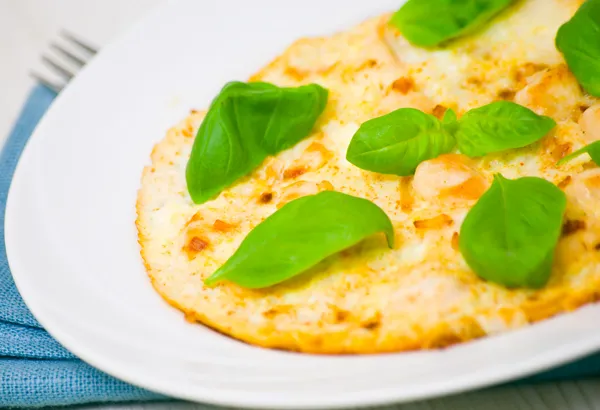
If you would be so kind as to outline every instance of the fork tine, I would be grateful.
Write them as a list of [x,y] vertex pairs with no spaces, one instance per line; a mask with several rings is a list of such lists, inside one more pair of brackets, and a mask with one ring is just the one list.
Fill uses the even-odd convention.
[[[41,55],[42,62],[64,79],[64,84],[61,84],[62,81],[54,82],[41,75],[36,72],[32,71],[28,74],[39,83],[56,92],[60,93],[76,74],[79,69],[87,64],[86,59],[98,52],[98,49],[79,39],[77,37],[65,30],[61,30],[58,35],[67,40],[70,44],[77,47],[62,46],[56,42],[50,44],[50,48],[56,53],[49,54],[53,56],[46,55]],[[69,48],[78,48],[86,52],[87,55],[80,57],[69,50]],[[71,63],[66,65],[62,61],[66,59]]]
[[48,57],[44,55],[42,57],[42,61],[54,70],[68,81],[72,79],[73,78],[75,74],[68,70],[63,67]]
[[55,50],[59,53],[67,58],[74,63],[80,67],[83,67],[86,63],[87,62],[72,53],[61,46],[55,43],[51,43],[50,47]]
[[53,83],[47,80],[42,76],[34,72],[30,72],[29,75],[38,82],[48,88],[52,90],[58,94],[61,90],[62,91],[63,87],[55,83]]
[[98,51],[98,49],[83,41],[79,39],[72,34],[63,29],[60,33],[63,37],[73,43],[82,48],[91,54],[96,54]]

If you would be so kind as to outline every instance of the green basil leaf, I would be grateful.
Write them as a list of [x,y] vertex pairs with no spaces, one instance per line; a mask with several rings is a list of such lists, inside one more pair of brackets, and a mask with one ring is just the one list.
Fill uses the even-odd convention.
[[212,198],[240,178],[248,174],[264,161],[267,156],[272,155],[289,148],[308,136],[327,103],[328,91],[317,84],[312,84],[295,88],[282,88],[266,83],[250,83],[232,82],[224,86],[220,93],[213,101],[197,133],[186,169],[186,178],[188,190],[194,203],[202,203]]
[[445,129],[452,135],[454,135],[458,127],[458,121],[456,113],[451,109],[447,109],[443,116],[442,123]]
[[348,148],[346,157],[348,161],[360,168],[371,171],[402,176],[413,175],[419,163],[451,151],[455,145],[455,141],[451,134],[445,129],[437,118],[413,108],[402,108],[383,116],[369,120],[362,124],[351,140]]
[[472,157],[476,157],[511,149],[524,147],[542,138],[550,132],[556,125],[555,121],[549,117],[539,115],[524,106],[508,101],[498,101],[469,111],[459,120],[456,135],[459,150],[464,154]]
[[391,24],[397,27],[405,38],[414,45],[422,47],[434,47],[446,41],[468,34],[480,27],[501,11],[514,2],[514,0],[409,0],[391,17]]
[[556,40],[556,47],[563,55],[569,67],[583,88],[590,94],[596,97],[600,97],[600,0],[587,0],[579,9],[571,19],[560,27],[557,33]]
[[566,156],[556,163],[557,165],[561,165],[585,153],[588,153],[593,161],[598,165],[600,165],[600,141],[596,141]]
[[538,288],[544,286],[550,277],[554,253],[561,231],[566,202],[565,194],[553,184],[541,178],[533,177],[525,177],[514,180],[507,179],[498,174],[494,179],[492,186],[486,191],[466,216],[460,230],[459,248],[467,263],[480,278],[509,287],[521,287]]
[[289,202],[253,229],[226,263],[204,281],[206,285],[213,285],[223,280],[228,280],[247,288],[261,288],[271,286],[286,280],[305,271],[327,257],[347,248],[376,233],[381,232],[385,233],[390,248],[394,246],[394,229],[390,220],[383,210],[368,200],[333,191],[326,191],[315,195],[306,196]]

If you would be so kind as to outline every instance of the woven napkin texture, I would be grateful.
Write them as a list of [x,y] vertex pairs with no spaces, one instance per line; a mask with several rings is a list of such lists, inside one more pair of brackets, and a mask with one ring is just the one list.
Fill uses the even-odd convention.
[[0,154],[0,408],[13,407],[22,407],[26,408],[100,402],[144,401],[166,399],[165,397],[130,385],[113,378],[93,368],[79,360],[52,338],[39,324],[29,311],[20,296],[14,284],[8,264],[4,239],[4,217],[8,190],[15,167],[27,140],[40,119],[56,96],[54,92],[42,86],[37,86],[32,91],[13,129]]

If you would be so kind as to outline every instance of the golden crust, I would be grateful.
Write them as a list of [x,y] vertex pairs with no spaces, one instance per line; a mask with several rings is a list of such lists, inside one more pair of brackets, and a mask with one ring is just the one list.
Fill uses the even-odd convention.
[[[260,168],[207,204],[193,205],[186,190],[184,170],[193,140],[204,113],[195,112],[172,129],[151,153],[151,165],[144,169],[136,206],[138,235],[143,261],[154,288],[189,320],[199,322],[242,341],[264,347],[323,354],[374,353],[437,348],[525,326],[600,299],[600,218],[589,199],[600,194],[600,173],[581,160],[560,169],[554,167],[555,160],[583,144],[582,130],[571,110],[594,102],[587,96],[567,92],[559,101],[544,90],[556,90],[558,78],[566,77],[559,55],[544,56],[545,67],[513,78],[513,82],[499,85],[493,81],[486,92],[486,78],[468,84],[452,99],[424,76],[435,77],[435,67],[422,63],[387,24],[388,15],[369,20],[350,31],[327,38],[301,39],[250,79],[292,86],[316,81],[330,89],[331,97],[325,114],[309,138],[292,149],[266,161]],[[345,162],[343,153],[351,136],[361,122],[405,105],[432,112],[451,106],[461,112],[469,108],[473,98],[494,100],[499,86],[507,87],[533,109],[562,114],[556,132],[536,146],[468,163],[479,179],[489,182],[493,173],[501,171],[508,177],[535,175],[547,178],[565,190],[569,199],[567,219],[575,221],[559,243],[552,280],[543,290],[511,290],[482,281],[468,269],[456,247],[461,220],[475,199],[462,197],[424,197],[428,190],[415,190],[413,178],[398,178],[361,171]],[[202,281],[230,256],[247,233],[282,204],[296,197],[326,189],[332,189],[369,198],[385,210],[394,223],[398,245],[391,251],[382,246],[383,238],[373,237],[286,283],[262,290],[248,290],[227,282],[212,288],[203,287]],[[530,0],[524,8],[543,5],[563,15],[555,21],[541,15],[538,20],[559,22],[568,18],[576,1],[554,0]],[[512,56],[495,69],[514,72],[531,62]],[[452,53],[434,58],[452,62],[462,57],[460,43]],[[498,44],[490,43],[492,56]]]

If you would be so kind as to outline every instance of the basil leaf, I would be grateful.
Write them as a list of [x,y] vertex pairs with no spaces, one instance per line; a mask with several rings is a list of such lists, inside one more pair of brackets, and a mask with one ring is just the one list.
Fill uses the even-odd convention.
[[465,260],[477,275],[484,279],[509,287],[523,287],[538,288],[544,286],[550,277],[554,253],[561,231],[563,215],[566,207],[566,198],[564,193],[554,185],[544,179],[535,177],[525,177],[514,180],[507,179],[498,174],[494,178],[494,182],[468,213],[461,227],[459,241],[459,248]]
[[556,122],[552,118],[539,115],[524,106],[508,101],[498,101],[469,111],[458,121],[458,129],[455,135],[458,143],[458,148],[462,153],[471,157],[477,157],[492,153],[526,146],[542,138],[556,126]]
[[218,96],[214,99],[197,133],[186,169],[186,180],[189,193],[195,203],[202,203],[212,198],[240,178],[246,175],[262,163],[267,156],[272,155],[289,148],[308,136],[327,103],[328,91],[317,84],[312,84],[295,88],[282,88],[266,83],[250,83],[232,82],[225,85]]
[[444,114],[442,121],[442,123],[445,129],[452,135],[454,135],[458,127],[458,121],[456,113],[451,109],[447,109]]
[[390,248],[394,247],[394,229],[390,220],[383,210],[368,200],[333,191],[327,191],[314,195],[306,196],[289,202],[253,229],[226,263],[204,281],[206,285],[213,285],[223,280],[228,280],[247,288],[263,288],[282,282],[305,271],[325,258],[357,243],[369,236],[379,232],[385,233]]
[[391,17],[391,24],[397,27],[405,38],[414,45],[422,47],[434,47],[448,40],[465,35],[479,28],[494,16],[514,2],[514,0],[409,0]]
[[561,165],[585,153],[588,153],[593,161],[598,165],[600,165],[600,141],[596,141],[566,156],[556,163],[557,165]]
[[441,124],[439,120],[435,117],[413,108],[402,108],[383,116],[369,120],[362,124],[351,140],[348,148],[346,157],[348,161],[360,168],[371,171],[402,176],[412,175],[419,163],[451,151],[456,143],[451,135]]
[[600,97],[600,0],[587,0],[578,10],[573,17],[559,28],[556,38],[556,47],[563,55],[569,67],[583,88],[590,94],[596,97]]

